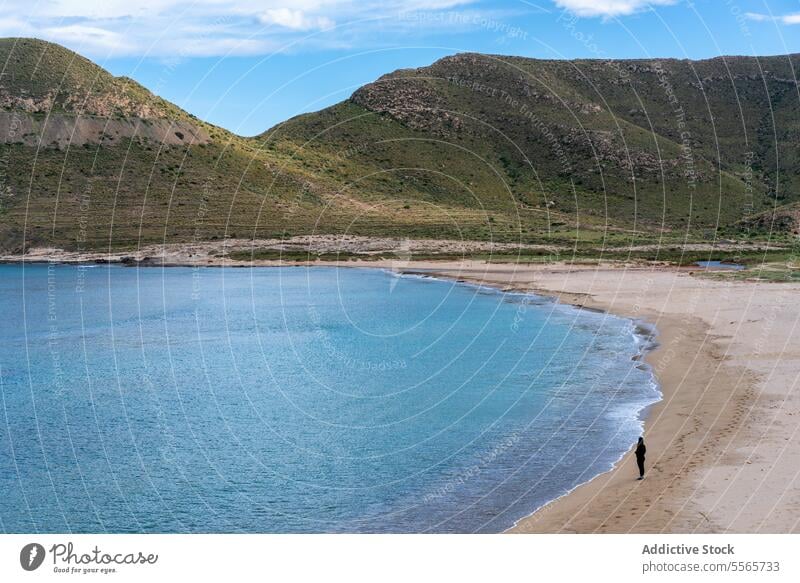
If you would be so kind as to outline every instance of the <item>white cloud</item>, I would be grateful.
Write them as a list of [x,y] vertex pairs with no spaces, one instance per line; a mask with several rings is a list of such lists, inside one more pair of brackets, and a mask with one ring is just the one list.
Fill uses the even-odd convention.
[[32,30],[28,22],[14,17],[2,17],[0,20],[0,36],[22,36],[30,34]]
[[800,24],[800,13],[794,13],[776,16],[749,12],[745,14],[748,19],[761,22],[770,21],[778,22],[787,25],[793,25]]
[[555,4],[559,7],[582,17],[609,17],[629,15],[655,5],[666,5],[673,4],[678,0],[554,0]]
[[[80,17],[93,20],[119,18],[135,16],[146,14],[158,14],[181,3],[175,0],[143,0],[139,2],[133,2],[129,0],[50,0],[37,3],[35,8],[36,12],[44,16],[67,18]],[[13,6],[16,2],[12,0],[9,4]]]
[[59,43],[95,59],[124,55],[135,56],[177,57],[267,54],[283,50],[299,50],[303,47],[342,47],[357,44],[367,38],[381,43],[380,30],[395,30],[406,23],[398,23],[398,15],[407,11],[431,13],[442,12],[481,0],[38,0],[0,0],[0,36],[34,36]]
[[748,12],[744,14],[746,18],[753,21],[766,21],[771,19],[766,15],[757,13],[756,13]]
[[309,16],[301,10],[293,10],[289,8],[277,8],[270,9],[260,15],[259,19],[266,24],[275,24],[282,27],[294,30],[324,29],[333,27],[335,24],[333,20],[325,16]]
[[81,50],[89,52],[102,51],[112,54],[124,54],[130,51],[132,47],[122,34],[98,27],[75,24],[42,29],[39,34],[51,40],[64,44],[80,45]]
[[273,42],[268,39],[246,39],[229,37],[216,39],[211,38],[194,41],[190,40],[186,41],[182,40],[176,42],[168,41],[163,44],[160,53],[165,53],[170,57],[186,58],[191,57],[211,57],[223,55],[231,55],[244,56],[261,55],[281,51],[283,43]]

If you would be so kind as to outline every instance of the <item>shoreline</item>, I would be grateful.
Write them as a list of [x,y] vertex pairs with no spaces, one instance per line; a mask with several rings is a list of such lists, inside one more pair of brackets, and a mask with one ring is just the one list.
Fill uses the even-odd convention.
[[[525,286],[502,286],[497,281],[490,283],[483,279],[456,277],[447,272],[440,272],[433,269],[429,271],[409,270],[399,272],[445,280],[460,284],[466,284],[490,287],[501,292],[518,292],[550,298],[557,302],[577,309],[612,315],[630,321],[634,327],[633,335],[639,338],[642,343],[640,350],[633,358],[645,360],[654,380],[659,396],[658,400],[644,406],[636,413],[643,426],[643,433],[647,433],[648,418],[653,414],[654,409],[665,400],[664,390],[655,369],[653,353],[662,345],[656,340],[660,334],[658,327],[648,320],[640,317],[614,313],[602,305],[590,305],[585,298],[576,294],[557,294],[550,290],[531,289]],[[605,475],[622,471],[621,467],[625,461],[630,459],[635,443],[630,448],[621,454],[619,458],[613,462],[611,467],[570,488],[566,492],[534,509],[528,514],[514,521],[513,525],[500,533],[504,534],[525,533],[530,531],[530,521],[539,521],[539,513],[547,511],[563,500],[562,504],[571,506],[576,503],[573,494],[585,488],[588,490],[592,483]],[[546,529],[542,531],[535,531],[548,533],[553,531]]]
[[[686,270],[638,266],[508,266],[473,263],[429,266],[426,272],[456,279],[499,285],[504,289],[554,296],[560,301],[650,323],[658,329],[658,345],[644,357],[657,377],[663,399],[651,406],[644,425],[648,450],[646,479],[640,482],[631,450],[611,468],[523,518],[507,532],[542,533],[565,532],[659,533],[696,532],[798,532],[800,522],[792,511],[800,502],[797,486],[799,473],[784,464],[800,459],[800,448],[791,438],[800,434],[800,397],[793,391],[800,351],[793,335],[800,311],[790,300],[800,289],[797,284],[764,284],[713,280],[690,275]],[[764,348],[771,342],[785,349],[775,355]],[[784,320],[774,318],[776,311],[786,316]]]
[[[552,299],[557,303],[576,309],[609,315],[630,321],[633,326],[632,334],[641,344],[638,351],[631,359],[645,361],[658,393],[658,400],[641,407],[635,415],[642,424],[643,432],[646,432],[647,420],[654,407],[664,400],[664,393],[653,365],[648,356],[661,346],[656,340],[659,335],[658,328],[646,319],[615,314],[604,308],[566,301],[553,294],[521,287],[505,287],[496,283],[488,283],[482,280],[472,280],[461,278],[456,278],[451,274],[434,271],[422,271],[410,269],[393,272],[402,275],[411,275],[443,281],[449,281],[459,285],[466,285],[479,287],[487,287],[502,293],[518,293]],[[517,533],[519,528],[525,528],[526,521],[530,520],[538,513],[570,495],[605,474],[617,471],[621,463],[630,455],[636,444],[632,444],[630,448],[622,453],[619,458],[613,461],[611,468],[600,472],[570,488],[564,493],[534,509],[529,513],[515,520],[513,524],[497,534]]]
[[[536,508],[528,514],[514,521],[513,525],[500,533],[503,534],[510,534],[525,533],[524,529],[527,521],[532,520],[537,513],[554,505],[562,499],[566,499],[574,492],[590,484],[596,479],[608,473],[618,471],[620,464],[631,455],[634,443],[630,448],[622,453],[618,459],[613,462],[611,467],[572,487],[562,494]],[[642,424],[643,434],[646,430],[647,421],[654,407],[664,400],[664,393],[652,366],[648,363],[652,376],[655,381],[657,390],[659,394],[659,399],[642,407],[637,413],[637,417]],[[649,346],[643,347],[640,355],[647,361],[647,355],[656,349],[658,345],[654,343]],[[655,333],[639,336],[647,341],[652,342],[656,334]],[[638,324],[641,320],[629,319]],[[580,306],[573,306],[580,309]]]
[[800,378],[800,343],[793,334],[800,321],[800,305],[793,301],[800,292],[800,284],[726,281],[694,276],[686,269],[636,264],[573,265],[562,263],[517,265],[473,260],[451,261],[405,261],[369,260],[294,262],[262,261],[233,266],[222,257],[213,265],[184,262],[184,267],[334,266],[356,268],[378,268],[551,297],[578,308],[598,310],[656,327],[658,343],[643,356],[656,378],[663,398],[645,409],[644,434],[648,448],[646,480],[639,481],[631,449],[610,468],[520,519],[506,533],[643,533],[800,532],[796,510],[800,502],[800,439],[800,391],[794,390]]

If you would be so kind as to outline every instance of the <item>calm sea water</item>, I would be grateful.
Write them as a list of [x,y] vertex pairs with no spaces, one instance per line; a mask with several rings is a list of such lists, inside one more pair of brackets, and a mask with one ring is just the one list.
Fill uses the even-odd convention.
[[546,299],[421,278],[396,276],[376,270],[319,268],[203,269],[0,265],[0,386],[3,390],[0,436],[0,529],[9,532],[495,532],[611,466],[641,433],[640,411],[660,397],[651,373],[636,357],[643,347],[631,321],[563,306]]

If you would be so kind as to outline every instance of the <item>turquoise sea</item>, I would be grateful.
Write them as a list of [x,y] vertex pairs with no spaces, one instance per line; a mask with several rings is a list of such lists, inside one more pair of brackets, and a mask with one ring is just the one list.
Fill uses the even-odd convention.
[[546,298],[368,269],[301,267],[239,269],[42,265],[0,265],[0,384],[2,399],[0,434],[0,531],[19,532],[499,532],[535,509],[612,466],[640,435],[642,412],[660,396],[651,371],[639,358],[648,341],[634,321],[565,306]]

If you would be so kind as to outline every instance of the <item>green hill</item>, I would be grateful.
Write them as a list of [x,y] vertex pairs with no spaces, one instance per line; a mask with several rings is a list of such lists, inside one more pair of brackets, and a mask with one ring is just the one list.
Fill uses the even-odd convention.
[[[346,145],[369,144],[353,154],[354,167],[407,168],[426,199],[436,201],[449,198],[466,205],[475,194],[488,208],[545,209],[589,223],[599,220],[627,228],[701,230],[734,224],[747,216],[800,197],[800,162],[795,144],[800,143],[800,100],[793,72],[800,63],[800,57],[731,58],[702,61],[652,60],[642,61],[549,61],[462,53],[419,69],[398,71],[356,91],[348,102],[290,121],[273,132],[289,135],[298,143],[310,142],[302,148],[324,157]],[[453,188],[462,179],[464,188]]]
[[14,251],[46,245],[75,249],[130,247],[146,243],[327,233],[565,243],[575,240],[607,244],[668,238],[708,239],[718,232],[735,237],[771,208],[800,200],[800,99],[793,73],[800,64],[798,56],[706,60],[553,61],[471,54],[443,58],[429,67],[394,72],[356,91],[349,100],[319,112],[293,118],[255,138],[243,138],[199,120],[129,79],[116,77],[64,47],[32,39],[0,39],[0,249]]

